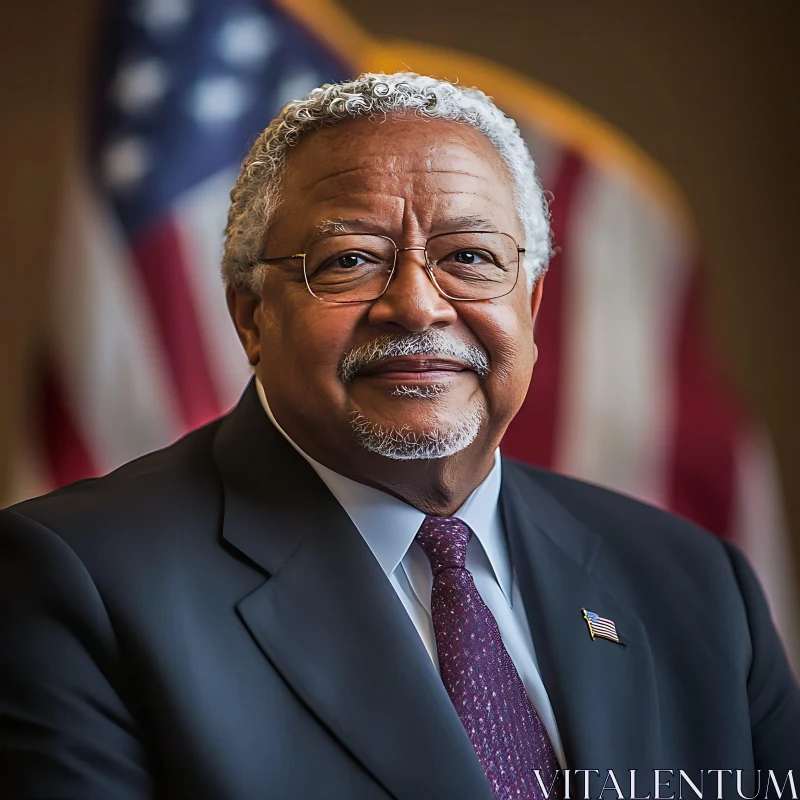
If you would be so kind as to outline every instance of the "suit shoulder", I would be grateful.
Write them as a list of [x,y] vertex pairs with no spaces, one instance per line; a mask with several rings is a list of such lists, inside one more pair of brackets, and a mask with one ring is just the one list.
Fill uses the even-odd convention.
[[574,517],[587,527],[600,534],[606,546],[626,552],[641,553],[651,559],[658,555],[689,556],[728,560],[719,538],[685,518],[612,489],[516,461],[506,459],[515,474],[544,488]]
[[14,518],[27,518],[54,532],[79,552],[87,547],[96,548],[101,538],[111,540],[118,546],[127,535],[135,531],[137,538],[143,543],[176,528],[175,519],[190,520],[207,512],[209,502],[219,495],[217,474],[211,458],[211,445],[219,423],[217,419],[208,425],[190,433],[169,446],[142,456],[101,477],[76,482],[44,495],[17,504],[0,513],[4,519],[2,526],[14,525]]

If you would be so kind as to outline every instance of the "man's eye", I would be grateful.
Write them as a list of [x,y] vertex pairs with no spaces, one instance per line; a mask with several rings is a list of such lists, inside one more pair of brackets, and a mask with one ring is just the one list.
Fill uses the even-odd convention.
[[359,255],[350,253],[352,254],[344,254],[333,259],[329,262],[328,266],[337,268],[350,269],[360,266],[365,263],[365,259]]
[[317,265],[311,263],[311,270],[314,275],[323,272],[337,273],[342,274],[346,272],[361,274],[373,270],[390,266],[385,259],[378,255],[364,251],[351,251],[330,256]]
[[478,251],[466,250],[456,251],[450,258],[454,261],[461,264],[471,265],[485,263],[489,260],[485,255]]

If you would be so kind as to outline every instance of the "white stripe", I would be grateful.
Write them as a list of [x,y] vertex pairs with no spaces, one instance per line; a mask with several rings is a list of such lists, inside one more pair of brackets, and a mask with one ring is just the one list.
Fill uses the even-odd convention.
[[688,244],[672,220],[642,195],[625,175],[588,167],[586,176],[578,188],[570,216],[572,223],[562,244],[569,271],[565,280],[563,313],[565,337],[563,397],[555,463],[558,470],[617,489],[661,506],[666,500],[666,466],[670,436],[664,421],[669,420],[675,324],[677,320],[679,291],[686,276]]
[[611,633],[600,631],[595,630],[595,636],[601,638],[606,638],[612,641],[618,642],[619,640],[615,633]]
[[227,309],[224,286],[220,274],[224,231],[229,203],[229,194],[239,172],[234,167],[217,173],[186,194],[175,207],[174,217],[186,256],[187,272],[212,376],[224,410],[235,404],[249,379],[251,371]]
[[798,593],[793,577],[788,535],[782,511],[777,472],[768,441],[762,433],[752,433],[741,438],[736,459],[736,505],[732,527],[734,540],[745,550],[763,586],[774,619],[796,673],[800,676],[800,634],[797,623]]
[[594,631],[595,635],[612,637],[616,638],[616,631],[606,629],[595,626]]
[[616,639],[617,635],[615,631],[611,631],[604,629],[599,629],[595,626],[595,635],[598,636]]
[[65,191],[57,261],[53,279],[52,350],[66,393],[66,399],[101,473],[150,450],[167,444],[182,432],[169,390],[165,365],[153,332],[153,323],[125,245],[110,212],[97,199],[81,171],[73,169]]
[[612,634],[616,634],[616,630],[615,630],[614,626],[610,626],[595,622],[594,625],[595,631],[604,631]]

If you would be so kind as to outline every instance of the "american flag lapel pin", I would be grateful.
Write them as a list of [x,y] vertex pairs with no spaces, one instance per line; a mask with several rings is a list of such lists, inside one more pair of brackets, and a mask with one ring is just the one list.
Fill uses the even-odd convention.
[[600,616],[593,612],[583,608],[582,612],[593,641],[597,638],[603,638],[614,642],[618,644],[622,644],[617,633],[615,623],[611,620]]

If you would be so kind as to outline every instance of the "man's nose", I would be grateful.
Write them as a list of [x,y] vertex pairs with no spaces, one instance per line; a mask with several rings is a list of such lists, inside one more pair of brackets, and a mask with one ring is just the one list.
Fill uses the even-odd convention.
[[398,249],[396,262],[392,278],[384,294],[373,303],[368,318],[373,325],[402,329],[411,332],[419,332],[434,326],[439,326],[454,323],[457,318],[456,309],[449,300],[441,295],[429,274],[424,250],[421,246]]

